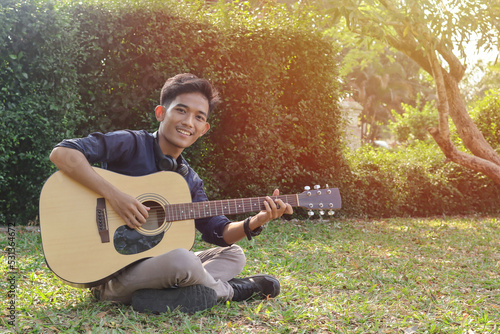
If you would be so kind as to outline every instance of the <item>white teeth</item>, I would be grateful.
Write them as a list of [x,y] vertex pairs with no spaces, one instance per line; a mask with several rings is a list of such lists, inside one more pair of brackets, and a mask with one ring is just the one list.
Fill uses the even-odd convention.
[[192,134],[188,132],[180,129],[177,130],[177,131],[182,134],[190,136]]

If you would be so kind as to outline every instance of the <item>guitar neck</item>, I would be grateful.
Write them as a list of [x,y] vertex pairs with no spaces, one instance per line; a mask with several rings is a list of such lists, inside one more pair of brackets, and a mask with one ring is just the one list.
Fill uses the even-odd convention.
[[[216,216],[221,215],[229,215],[246,213],[251,212],[257,212],[265,209],[264,202],[267,197],[256,197],[252,198],[232,199],[178,204],[167,205],[165,208],[166,221],[176,221],[192,219],[196,219]],[[298,200],[297,195],[285,195],[281,196],[270,196],[274,200],[280,199],[294,207],[298,206]]]

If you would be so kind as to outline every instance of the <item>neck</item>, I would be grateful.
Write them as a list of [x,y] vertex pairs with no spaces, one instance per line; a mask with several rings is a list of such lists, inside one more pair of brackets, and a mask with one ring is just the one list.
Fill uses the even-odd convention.
[[177,159],[182,153],[184,149],[173,145],[166,141],[163,137],[158,131],[156,134],[159,146],[161,150],[164,155],[168,155],[175,159]]

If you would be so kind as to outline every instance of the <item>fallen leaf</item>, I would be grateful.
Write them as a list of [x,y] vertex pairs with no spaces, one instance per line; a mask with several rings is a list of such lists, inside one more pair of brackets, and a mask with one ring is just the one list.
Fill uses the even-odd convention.
[[412,334],[417,332],[418,326],[413,326],[411,327],[410,327],[404,330],[404,334]]

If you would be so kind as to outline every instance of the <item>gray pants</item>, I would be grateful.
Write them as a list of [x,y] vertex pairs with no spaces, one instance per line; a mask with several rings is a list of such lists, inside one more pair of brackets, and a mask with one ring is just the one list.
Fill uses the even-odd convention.
[[162,289],[176,287],[182,287],[200,284],[211,288],[215,290],[220,301],[232,300],[234,292],[228,281],[236,276],[243,270],[246,260],[243,250],[237,244],[229,247],[218,247],[196,253],[183,249],[176,249],[158,256],[144,260],[128,267],[122,272],[101,287],[101,300],[106,300],[130,304],[133,292],[142,289]]

